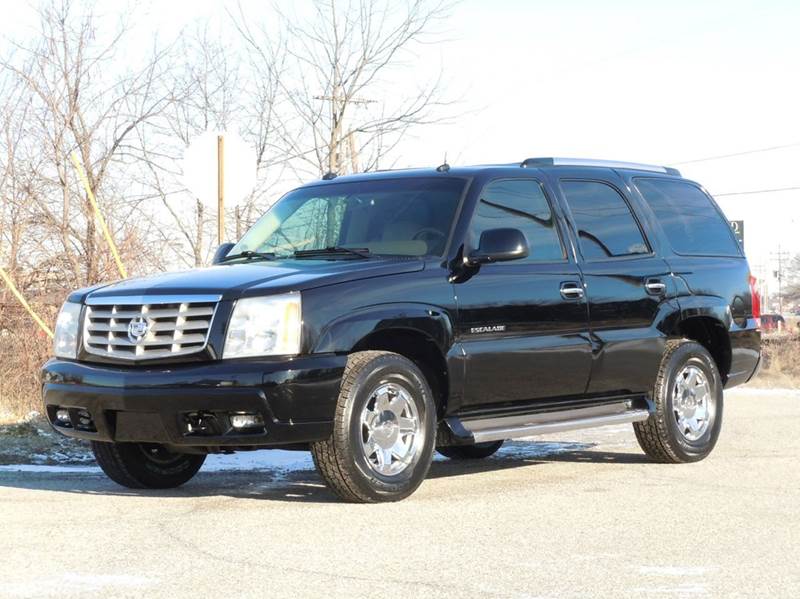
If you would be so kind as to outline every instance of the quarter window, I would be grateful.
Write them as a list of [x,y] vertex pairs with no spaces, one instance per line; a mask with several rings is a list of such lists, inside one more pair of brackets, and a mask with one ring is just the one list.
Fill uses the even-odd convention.
[[655,214],[673,249],[680,254],[697,255],[721,255],[734,256],[739,255],[739,250],[728,223],[713,204],[709,196],[696,186],[686,182],[661,179],[637,178],[634,183]]
[[562,181],[562,187],[576,226],[583,257],[588,260],[594,260],[649,253],[650,250],[634,217],[628,204],[621,194],[608,184],[594,181]]
[[540,262],[565,260],[565,256],[550,205],[539,182],[527,179],[494,180],[484,187],[472,221],[470,231],[473,247],[477,247],[482,232],[490,229],[503,228],[517,228],[526,236],[529,247],[529,257],[516,262]]

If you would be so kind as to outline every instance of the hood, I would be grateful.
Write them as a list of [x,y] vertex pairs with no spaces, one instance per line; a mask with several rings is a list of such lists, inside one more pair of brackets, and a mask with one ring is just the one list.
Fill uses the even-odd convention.
[[119,282],[74,293],[70,297],[70,301],[83,301],[86,297],[99,298],[118,296],[177,295],[195,295],[208,294],[221,295],[223,299],[236,299],[242,297],[296,291],[361,279],[413,272],[424,269],[425,263],[420,259],[374,258],[367,260],[354,259],[338,260],[313,260],[255,261],[221,265],[178,272],[160,274],[124,280]]

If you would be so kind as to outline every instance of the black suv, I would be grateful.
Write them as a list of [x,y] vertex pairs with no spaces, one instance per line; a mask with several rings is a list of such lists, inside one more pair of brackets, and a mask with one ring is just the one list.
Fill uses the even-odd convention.
[[55,357],[43,367],[43,397],[50,423],[64,435],[90,440],[99,465],[112,480],[132,488],[167,488],[185,483],[198,471],[208,453],[274,448],[310,449],[321,476],[340,498],[358,502],[397,500],[412,494],[427,474],[434,450],[454,460],[491,456],[509,437],[631,422],[642,449],[657,462],[692,462],[706,457],[716,443],[722,423],[723,389],[749,381],[760,362],[759,314],[747,262],[723,214],[703,188],[670,168],[603,161],[537,158],[514,164],[396,171],[333,177],[295,189],[278,201],[237,243],[220,246],[212,267],[118,282],[71,293],[56,324]]

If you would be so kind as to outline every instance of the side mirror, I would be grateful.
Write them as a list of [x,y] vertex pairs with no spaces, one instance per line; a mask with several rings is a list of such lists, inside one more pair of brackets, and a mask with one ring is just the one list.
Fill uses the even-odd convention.
[[529,248],[527,240],[522,231],[512,228],[499,228],[484,231],[481,235],[478,249],[468,255],[468,262],[472,265],[515,260],[524,258],[529,255]]
[[221,263],[222,261],[228,254],[235,244],[230,242],[227,242],[220,245],[217,249],[212,259],[212,264],[216,265]]

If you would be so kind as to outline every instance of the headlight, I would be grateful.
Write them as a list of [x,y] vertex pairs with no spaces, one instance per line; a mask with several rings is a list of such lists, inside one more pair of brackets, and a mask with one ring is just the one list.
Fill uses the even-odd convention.
[[79,321],[82,307],[80,304],[65,302],[62,307],[57,318],[54,335],[54,355],[57,357],[75,359],[77,356],[77,351],[79,328]]
[[287,294],[263,297],[242,299],[237,301],[228,326],[223,354],[223,358],[277,355],[294,355],[300,352],[302,322],[301,315],[301,295],[297,292]]

